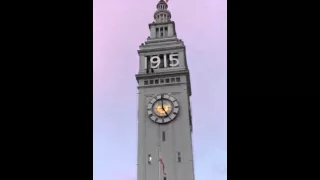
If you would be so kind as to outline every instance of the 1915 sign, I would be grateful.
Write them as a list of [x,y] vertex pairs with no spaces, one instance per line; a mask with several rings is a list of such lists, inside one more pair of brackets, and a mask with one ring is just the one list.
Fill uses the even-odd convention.
[[164,68],[171,67],[175,67],[179,66],[178,54],[164,54],[162,55],[146,56],[145,58],[145,62],[144,67],[145,65],[145,70],[151,69]]

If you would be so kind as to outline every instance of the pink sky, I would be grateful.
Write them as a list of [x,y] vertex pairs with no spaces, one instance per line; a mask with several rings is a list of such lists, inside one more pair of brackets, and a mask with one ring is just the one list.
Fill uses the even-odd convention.
[[[113,0],[94,0],[93,19],[93,39],[94,77],[93,81],[94,95],[94,137],[93,141],[94,159],[94,180],[136,180],[137,118],[137,84],[134,76],[138,71],[138,46],[145,41],[149,34],[148,23],[152,22],[158,0],[123,0],[119,1]],[[203,0],[199,1],[183,0],[170,0],[168,4],[172,15],[172,20],[175,21],[178,37],[182,39],[186,45],[188,65],[191,73],[191,80],[193,96],[191,97],[194,129],[193,138],[196,180],[226,180],[227,160],[227,61],[227,0]]]

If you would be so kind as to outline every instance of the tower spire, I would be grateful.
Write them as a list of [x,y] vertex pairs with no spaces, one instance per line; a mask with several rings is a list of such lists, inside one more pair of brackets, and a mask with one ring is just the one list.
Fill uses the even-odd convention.
[[157,9],[155,13],[154,14],[154,18],[156,23],[158,23],[169,22],[171,19],[171,15],[170,11],[166,10],[168,9],[168,3],[167,5],[168,0],[160,0],[157,5],[156,7]]

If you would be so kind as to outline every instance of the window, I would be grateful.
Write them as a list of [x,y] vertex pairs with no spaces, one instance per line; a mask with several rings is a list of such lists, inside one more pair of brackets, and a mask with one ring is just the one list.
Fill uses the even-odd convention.
[[171,82],[175,82],[175,78],[171,78]]
[[154,84],[154,80],[150,80],[150,84]]
[[180,82],[180,77],[177,77],[176,80],[176,82]]
[[163,131],[162,134],[162,141],[165,141],[165,131]]
[[178,162],[181,162],[181,154],[182,153],[178,152]]
[[155,84],[159,84],[159,80],[155,80]]
[[162,26],[160,29],[160,33],[161,35],[159,36],[163,37],[164,28]]
[[170,79],[168,77],[166,80],[166,83],[169,83],[170,81]]
[[148,85],[148,81],[144,81],[144,85]]
[[148,164],[151,164],[152,159],[151,154],[148,154]]
[[164,79],[160,79],[160,83],[164,83]]

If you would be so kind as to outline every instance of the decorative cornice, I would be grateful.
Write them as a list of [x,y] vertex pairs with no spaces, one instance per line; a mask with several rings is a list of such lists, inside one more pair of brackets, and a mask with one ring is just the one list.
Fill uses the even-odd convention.
[[161,51],[174,50],[182,49],[185,50],[185,46],[183,45],[174,47],[161,47],[151,48],[138,50],[138,53],[144,53],[157,51]]
[[175,36],[170,36],[172,37],[164,38],[159,38],[149,39],[146,41],[145,42],[146,46],[147,44],[160,43],[165,43],[174,42],[178,42],[178,43],[182,40],[180,40]]
[[173,28],[175,29],[175,22],[173,21],[169,21],[165,22],[159,22],[155,23],[157,22],[149,23],[149,29],[151,29],[151,26],[154,25],[160,25],[173,24]]
[[[160,73],[144,74],[136,74],[136,78],[137,82],[141,79],[150,78],[154,78],[166,76],[171,76],[182,75],[186,75],[187,79],[187,90],[190,97],[192,95],[191,86],[190,75],[189,70],[181,70],[179,71],[162,72]],[[171,85],[176,85],[174,84],[165,84],[166,86]],[[140,86],[137,88],[141,87],[144,87],[144,86]],[[148,87],[152,87],[149,85]],[[145,86],[146,88],[147,86]]]
[[185,75],[189,76],[189,70],[184,70],[180,71],[173,71],[165,72],[157,73],[141,74],[136,74],[136,78],[138,82],[139,79],[145,78],[156,77],[168,76],[173,75]]
[[136,87],[139,89],[142,88],[147,88],[158,87],[169,86],[173,86],[183,84],[188,84],[185,82],[181,82],[179,83],[174,83],[166,84],[162,84],[148,85],[144,85]]

